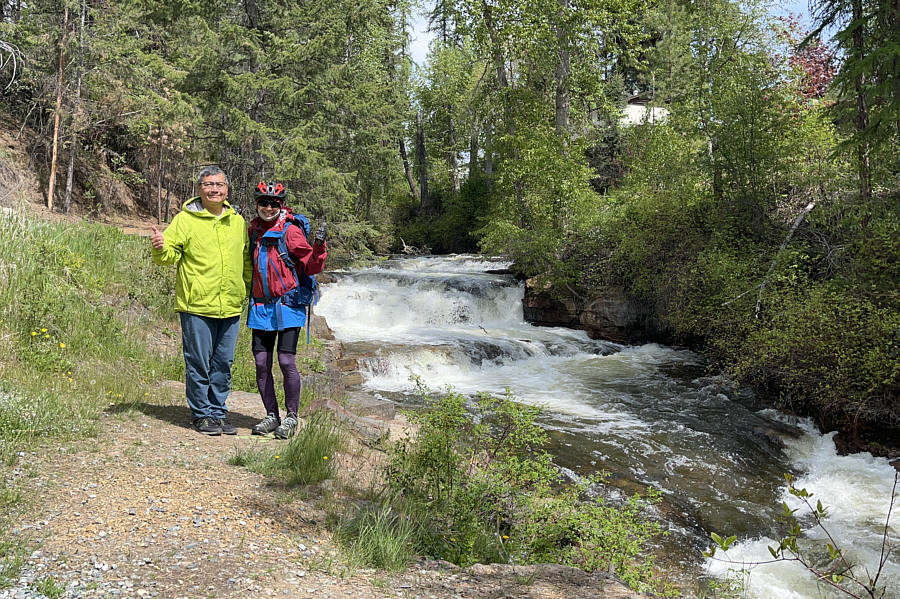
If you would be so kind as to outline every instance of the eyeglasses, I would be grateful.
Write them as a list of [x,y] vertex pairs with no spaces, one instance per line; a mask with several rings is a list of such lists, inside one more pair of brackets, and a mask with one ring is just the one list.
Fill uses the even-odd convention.
[[200,184],[200,186],[207,189],[214,188],[222,188],[227,187],[227,183],[214,181],[207,181]]
[[265,197],[257,199],[257,206],[262,207],[281,208],[281,201],[277,199],[271,198],[266,198]]

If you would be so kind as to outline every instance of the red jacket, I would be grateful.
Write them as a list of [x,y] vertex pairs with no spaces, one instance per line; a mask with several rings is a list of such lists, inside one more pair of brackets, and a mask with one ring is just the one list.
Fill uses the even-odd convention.
[[[288,227],[285,237],[285,243],[299,273],[301,264],[304,271],[307,275],[314,275],[322,272],[327,255],[327,247],[325,242],[311,246],[299,226]],[[249,235],[251,239],[259,239],[263,234],[274,227],[278,230],[283,230],[286,221],[294,216],[289,208],[284,208],[276,219],[265,221],[258,217],[252,220],[249,227]]]

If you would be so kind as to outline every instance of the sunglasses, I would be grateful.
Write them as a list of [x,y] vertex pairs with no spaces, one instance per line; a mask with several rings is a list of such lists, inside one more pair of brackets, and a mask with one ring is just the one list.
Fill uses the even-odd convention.
[[259,207],[263,207],[280,208],[282,204],[280,200],[272,198],[261,198],[257,200],[257,204]]

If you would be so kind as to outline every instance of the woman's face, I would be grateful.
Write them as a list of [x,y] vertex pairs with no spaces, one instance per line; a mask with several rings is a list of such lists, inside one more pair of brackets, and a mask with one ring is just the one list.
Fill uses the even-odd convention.
[[281,208],[280,202],[274,199],[268,198],[260,198],[257,202],[257,212],[260,218],[265,221],[270,221],[274,219],[279,215]]

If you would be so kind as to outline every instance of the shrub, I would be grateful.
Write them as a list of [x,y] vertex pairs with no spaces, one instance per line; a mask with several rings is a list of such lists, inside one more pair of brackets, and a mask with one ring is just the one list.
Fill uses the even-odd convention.
[[416,435],[393,446],[387,476],[387,495],[395,508],[416,525],[416,541],[422,552],[465,566],[478,562],[509,562],[527,564],[551,561],[591,570],[612,568],[634,588],[662,590],[653,582],[653,558],[641,555],[647,541],[661,532],[658,525],[644,518],[644,508],[655,499],[634,497],[621,504],[613,504],[591,492],[601,480],[595,477],[575,484],[565,481],[545,451],[546,433],[534,422],[540,409],[515,402],[509,392],[502,398],[479,393],[472,401],[451,391],[435,399],[423,391],[424,409],[408,416],[418,427]]
[[900,427],[900,408],[895,401],[900,384],[900,363],[897,359],[900,348],[897,332],[900,328],[900,313],[842,291],[819,285],[803,291],[772,296],[767,319],[752,330],[735,357],[737,373],[743,378],[775,392],[786,406],[802,412],[814,410],[824,422],[837,422],[852,432],[876,424],[887,427]]

